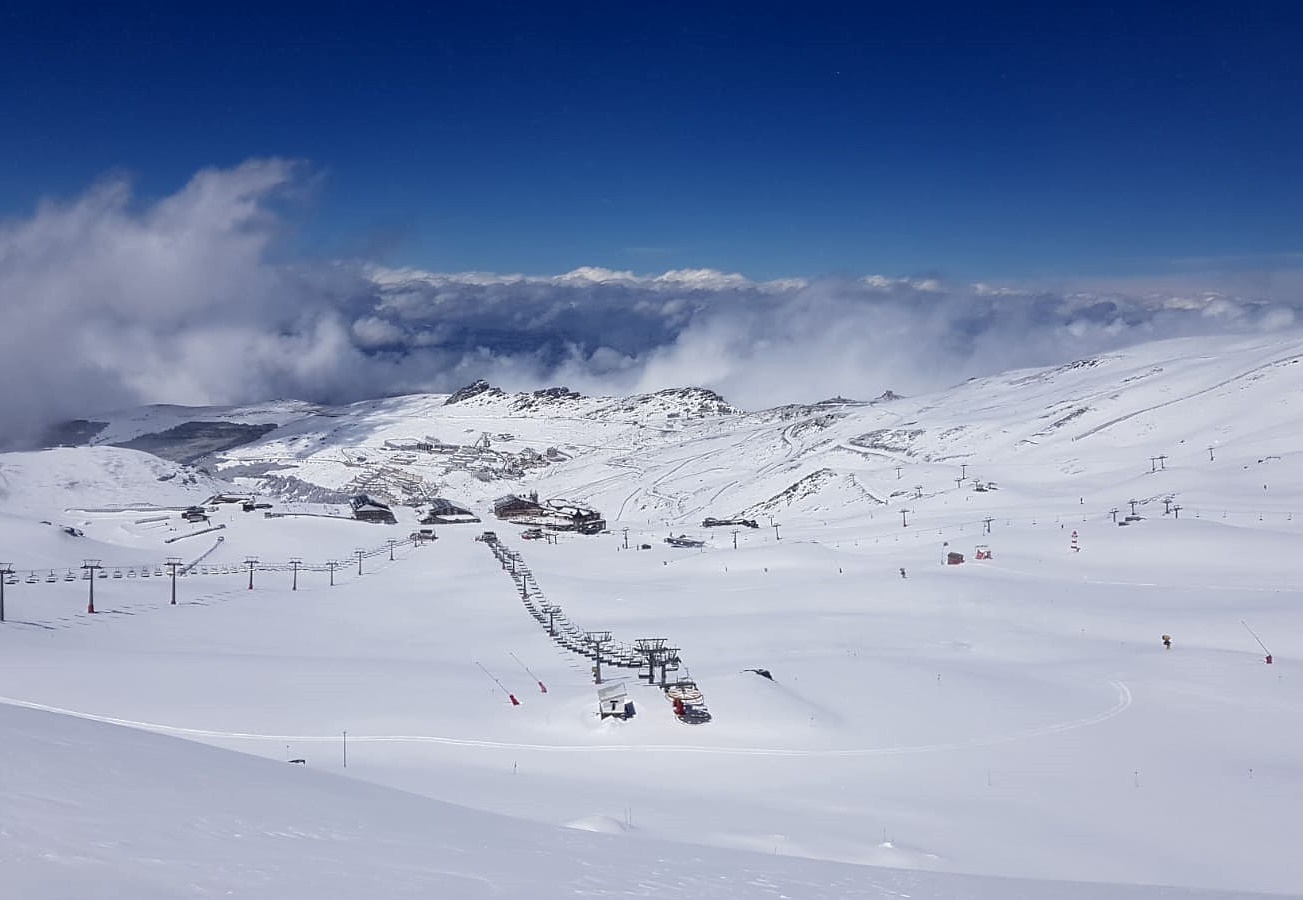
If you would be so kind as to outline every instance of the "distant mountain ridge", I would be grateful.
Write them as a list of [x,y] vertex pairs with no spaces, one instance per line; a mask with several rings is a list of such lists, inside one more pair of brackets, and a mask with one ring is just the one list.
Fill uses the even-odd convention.
[[[946,391],[906,398],[888,390],[870,402],[838,398],[747,412],[705,387],[674,388],[622,398],[588,397],[564,387],[512,393],[480,380],[450,394],[416,394],[329,408],[289,401],[234,408],[150,407],[107,416],[88,443],[140,448],[175,462],[194,464],[247,490],[298,499],[366,492],[393,503],[414,505],[440,493],[477,505],[511,491],[567,497],[596,506],[611,520],[629,516],[687,522],[705,515],[753,515],[781,510],[808,516],[846,505],[873,507],[932,491],[937,472],[963,471],[957,485],[1080,470],[1082,449],[1098,444],[1144,468],[1151,455],[1178,452],[1207,456],[1210,449],[1297,421],[1303,398],[1303,337],[1189,338],[1159,342],[1062,365],[971,379]],[[89,433],[98,420],[63,430],[73,435]],[[904,483],[906,466],[925,490]],[[751,474],[742,480],[728,474],[738,468]]]

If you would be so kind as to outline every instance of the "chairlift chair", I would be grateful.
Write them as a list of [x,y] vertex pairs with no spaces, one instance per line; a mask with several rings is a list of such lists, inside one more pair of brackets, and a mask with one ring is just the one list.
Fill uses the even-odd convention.
[[51,570],[45,580],[48,583],[54,583],[58,581],[58,579],[54,571]]
[[121,569],[115,568],[113,574],[113,578],[118,579],[122,578],[123,576]]
[[64,578],[65,581],[72,581],[76,580],[76,576],[72,570],[68,570],[65,575]]

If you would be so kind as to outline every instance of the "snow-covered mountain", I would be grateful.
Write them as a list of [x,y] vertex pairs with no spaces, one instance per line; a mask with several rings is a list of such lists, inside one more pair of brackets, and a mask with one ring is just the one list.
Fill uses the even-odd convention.
[[[1303,459],[1296,446],[1303,399],[1303,335],[1165,340],[1052,368],[1007,372],[930,394],[740,410],[709,390],[687,388],[612,399],[557,388],[516,394],[479,381],[459,391],[328,407],[286,401],[241,408],[152,407],[97,416],[60,430],[65,447],[0,454],[0,562],[8,563],[0,644],[6,778],[0,781],[0,857],[20,896],[202,896],[639,896],[1187,897],[1296,892],[1303,879],[1290,827],[1302,795],[1302,585],[1292,559],[1303,521]],[[493,500],[507,494],[564,499],[602,514],[607,533],[526,540],[523,527],[493,519]],[[707,724],[679,722],[665,693],[626,667],[638,640],[662,639],[710,706]],[[603,681],[625,682],[635,717],[600,720],[588,636],[604,633]],[[468,507],[484,524],[433,526],[434,540],[421,539],[418,520],[435,496]],[[394,505],[394,526],[353,521],[346,500],[359,492]],[[271,503],[266,510],[210,500],[223,494]],[[180,518],[195,503],[206,521]]]
[[[1213,456],[1217,447],[1246,441],[1274,454],[1290,450],[1289,429],[1303,403],[1303,339],[1177,339],[1055,367],[976,378],[939,394],[903,398],[889,391],[870,403],[836,399],[744,413],[710,390],[689,388],[623,398],[586,397],[562,387],[513,395],[481,381],[452,394],[404,396],[333,408],[290,402],[239,408],[152,407],[106,416],[87,443],[144,449],[178,462],[193,463],[248,490],[286,499],[332,498],[361,490],[393,503],[415,505],[432,496],[447,495],[482,508],[499,494],[530,491],[584,500],[613,518],[691,523],[708,514],[825,516],[832,509],[871,511],[915,498],[920,479],[929,494],[952,486],[950,471],[961,466],[968,486],[1033,479],[1072,495],[1074,480],[1118,476],[1161,455]],[[1160,494],[1180,501],[1183,488],[1172,475]],[[902,466],[909,465],[913,480],[905,485]]]

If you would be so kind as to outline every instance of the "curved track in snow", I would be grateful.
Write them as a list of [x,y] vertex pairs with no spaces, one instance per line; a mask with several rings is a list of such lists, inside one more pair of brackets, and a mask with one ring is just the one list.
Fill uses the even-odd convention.
[[1296,353],[1291,355],[1277,358],[1225,379],[1207,387],[1179,397],[1139,409],[1114,418],[1086,430],[1072,437],[1074,442],[1095,434],[1120,423],[1141,415],[1191,400],[1220,389],[1264,371],[1279,366],[1297,362],[1300,358]]
[[[574,753],[634,752],[789,758],[883,756],[955,751],[1009,743],[1071,731],[1100,724],[1125,712],[1132,704],[1132,693],[1124,682],[1110,681],[1117,694],[1115,703],[1103,712],[1002,735],[928,744],[851,748],[814,749],[748,747],[717,747],[694,745],[651,745],[629,744],[592,745],[559,745],[493,741],[430,735],[350,735],[349,739],[358,743],[392,743],[427,744],[478,749]],[[341,735],[295,735],[237,732],[190,728],[100,715],[12,698],[0,697],[0,703],[181,737],[267,742],[310,742],[331,743],[341,740]]]

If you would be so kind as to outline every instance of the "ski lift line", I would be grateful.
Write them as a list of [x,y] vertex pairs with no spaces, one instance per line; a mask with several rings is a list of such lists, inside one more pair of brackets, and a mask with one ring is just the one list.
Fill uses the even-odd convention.
[[[178,574],[184,575],[223,574],[241,574],[247,569],[224,566],[215,566],[210,570],[199,568],[202,561],[222,546],[225,538],[220,535],[213,546],[192,560],[178,566]],[[100,573],[99,578],[116,577],[109,574],[109,570],[122,573],[129,577],[136,573],[149,578],[148,572],[158,575],[162,574],[158,563],[129,562],[115,565]],[[48,569],[15,569],[13,577],[31,583],[49,582]],[[289,564],[256,565],[255,570],[261,572],[290,571]],[[329,566],[322,565],[299,565],[298,571],[327,571]],[[172,540],[195,536],[212,531],[224,529],[224,524],[202,531],[190,532]],[[364,556],[369,557],[388,552],[388,544],[366,552]],[[79,579],[84,580],[87,576],[83,574]]]
[[[556,745],[493,741],[433,735],[360,735],[353,739],[360,742],[426,744],[479,749],[573,753],[633,752],[791,758],[827,758],[906,755],[958,751],[1017,742],[1098,725],[1125,712],[1132,705],[1132,693],[1123,681],[1109,681],[1117,695],[1116,703],[1100,713],[1006,734],[943,743],[891,746],[819,749],[678,745],[607,744],[603,745]],[[14,698],[0,697],[0,703],[11,706],[49,712],[87,720],[182,736],[233,740],[291,742],[338,742],[338,735],[294,735],[233,732],[183,727],[92,714]]]
[[[643,655],[624,642],[610,640],[608,631],[604,644],[609,644],[605,652],[600,652],[590,639],[590,634],[571,622],[558,605],[548,603],[549,617],[546,621],[540,609],[532,602],[535,598],[524,592],[526,580],[532,583],[533,579],[520,554],[506,548],[495,538],[486,542],[491,552],[501,564],[510,559],[512,568],[509,574],[522,591],[522,604],[540,624],[547,624],[552,638],[560,647],[591,660],[598,660],[599,656],[612,667],[637,669],[648,663]],[[542,693],[547,693],[546,685],[512,652],[507,652],[536,680]],[[535,584],[536,599],[543,599]],[[555,629],[559,620],[560,632]]]

